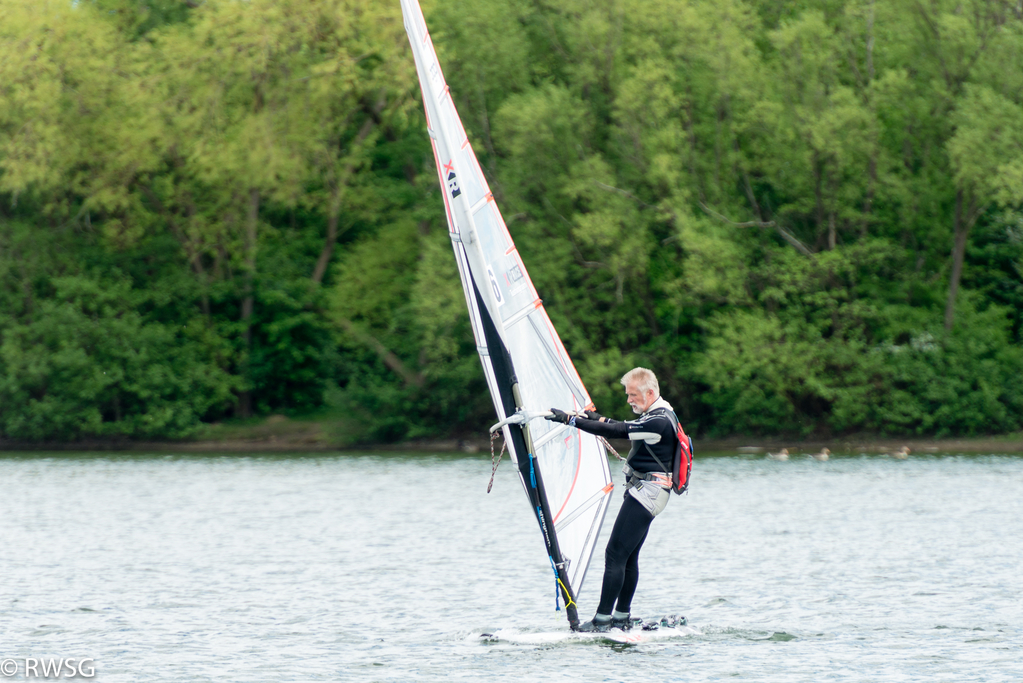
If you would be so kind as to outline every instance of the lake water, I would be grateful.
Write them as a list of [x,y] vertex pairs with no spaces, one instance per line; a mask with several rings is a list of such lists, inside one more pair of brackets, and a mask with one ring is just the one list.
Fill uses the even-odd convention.
[[[478,636],[500,628],[526,633],[568,631],[563,612],[555,612],[553,576],[518,478],[507,457],[488,496],[489,456],[237,456],[1,455],[0,465],[0,660],[13,659],[24,679],[24,658],[90,658],[96,681],[664,681],[1023,681],[1023,457],[930,455],[904,461],[860,455],[778,463],[757,456],[697,457],[689,496],[675,497],[653,525],[641,558],[642,580],[632,609],[637,616],[684,613],[700,633],[685,638],[633,646],[569,640],[545,646],[487,642]],[[579,601],[587,619],[595,607],[602,569],[602,541]],[[621,498],[618,491],[603,532],[606,538]]]

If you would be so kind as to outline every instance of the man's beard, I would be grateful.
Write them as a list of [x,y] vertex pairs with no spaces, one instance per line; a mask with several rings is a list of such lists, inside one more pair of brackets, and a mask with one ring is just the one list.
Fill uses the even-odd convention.
[[638,405],[630,403],[630,406],[635,414],[642,414],[643,412],[638,406]]

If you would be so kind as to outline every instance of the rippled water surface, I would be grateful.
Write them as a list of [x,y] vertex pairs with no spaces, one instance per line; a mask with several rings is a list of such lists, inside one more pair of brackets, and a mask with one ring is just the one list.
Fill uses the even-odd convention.
[[[808,459],[779,463],[752,456],[697,458],[690,495],[675,498],[653,525],[643,553],[634,614],[684,613],[700,633],[684,638],[633,646],[568,640],[546,645],[487,642],[478,636],[499,628],[525,634],[568,631],[562,612],[556,612],[553,575],[514,468],[505,461],[488,496],[489,460],[486,456],[337,455],[311,457],[0,456],[0,658],[92,657],[98,681],[266,681],[617,680],[910,681],[1023,681],[1023,502],[1023,458],[1010,456],[930,456],[903,460],[851,455],[820,463]],[[579,599],[587,617],[596,605],[603,559],[599,552]],[[621,496],[617,493],[603,533],[608,533]]]

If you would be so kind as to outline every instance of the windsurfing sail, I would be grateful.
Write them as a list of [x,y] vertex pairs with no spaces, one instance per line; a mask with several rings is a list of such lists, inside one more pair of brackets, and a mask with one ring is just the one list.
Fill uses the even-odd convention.
[[401,0],[405,25],[415,60],[453,247],[479,353],[503,435],[540,528],[554,575],[557,595],[564,601],[570,625],[578,625],[576,597],[582,586],[609,502],[613,485],[605,449],[595,436],[542,418],[552,406],[571,411],[592,408],[592,402],[544,308],[506,226],[464,130],[440,66],[418,0]]

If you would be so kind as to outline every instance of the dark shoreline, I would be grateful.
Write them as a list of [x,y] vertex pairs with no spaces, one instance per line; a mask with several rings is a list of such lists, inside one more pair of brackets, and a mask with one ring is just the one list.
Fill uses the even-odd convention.
[[[231,454],[248,453],[396,452],[415,453],[452,453],[487,454],[490,449],[489,440],[481,438],[413,440],[395,443],[360,444],[340,443],[311,431],[282,435],[236,435],[229,438],[170,441],[134,441],[125,439],[87,440],[68,442],[22,442],[0,439],[0,452],[134,452]],[[915,455],[934,453],[1023,453],[1023,433],[1007,435],[935,438],[870,435],[843,436],[831,438],[732,437],[721,439],[694,439],[695,453],[740,454],[755,454],[786,448],[791,452],[815,452],[825,447],[836,453],[884,454],[906,447]],[[628,451],[628,442],[613,442],[613,446],[620,452]],[[501,449],[499,439],[495,448]]]

